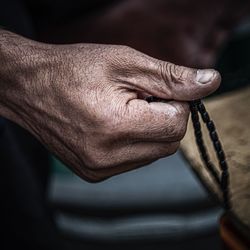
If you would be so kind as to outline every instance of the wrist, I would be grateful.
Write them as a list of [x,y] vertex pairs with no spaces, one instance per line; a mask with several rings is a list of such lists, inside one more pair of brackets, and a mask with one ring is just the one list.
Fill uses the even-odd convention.
[[4,30],[0,30],[0,115],[22,125],[30,111],[27,107],[32,104],[32,99],[36,98],[36,92],[39,88],[41,83],[41,79],[44,79],[45,69],[47,66],[48,56],[45,56],[45,45],[27,39]]

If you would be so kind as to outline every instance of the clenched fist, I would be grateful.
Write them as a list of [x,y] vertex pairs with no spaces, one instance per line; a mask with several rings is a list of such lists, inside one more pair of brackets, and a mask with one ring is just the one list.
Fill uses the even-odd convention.
[[[0,31],[0,114],[24,127],[36,137],[53,153],[76,172],[79,176],[90,181],[98,181],[119,173],[133,169],[174,153],[178,148],[179,144],[185,133],[189,114],[188,101],[203,97],[216,90],[220,82],[220,75],[214,70],[198,70],[179,66],[152,58],[126,46],[86,44],[62,45],[51,45],[38,43],[21,37],[5,31]],[[163,102],[157,102],[149,103],[144,99],[148,96],[153,96],[166,100]]]

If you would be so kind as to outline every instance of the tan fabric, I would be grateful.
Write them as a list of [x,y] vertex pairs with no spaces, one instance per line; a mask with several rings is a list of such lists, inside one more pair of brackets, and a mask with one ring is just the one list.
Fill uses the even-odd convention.
[[[213,98],[212,98],[205,102],[206,107],[209,112],[211,118],[214,122],[217,128],[218,133],[225,151],[226,156],[229,164],[230,182],[230,197],[232,204],[233,213],[238,217],[240,221],[250,229],[250,108],[250,87],[238,91]],[[182,144],[182,149],[186,158],[189,160],[192,167],[198,174],[204,184],[221,199],[221,195],[210,175],[202,163],[200,159],[194,137],[192,124],[190,120],[189,123],[187,133]],[[203,133],[206,145],[208,145],[210,157],[216,164],[217,169],[219,168],[213,151],[211,142],[208,140],[209,136],[205,127],[203,125],[202,129],[207,133]]]

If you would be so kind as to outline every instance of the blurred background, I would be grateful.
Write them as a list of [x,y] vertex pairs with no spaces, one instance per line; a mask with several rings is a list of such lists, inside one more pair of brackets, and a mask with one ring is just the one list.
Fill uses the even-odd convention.
[[[28,178],[35,178],[42,173],[43,177],[38,189],[42,189],[42,201],[46,210],[39,217],[34,212],[40,201],[29,203],[27,213],[22,220],[16,219],[11,213],[14,209],[9,209],[7,223],[13,232],[21,237],[38,241],[49,250],[55,240],[72,249],[184,249],[222,249],[218,231],[218,219],[222,212],[220,204],[211,197],[194,174],[189,165],[181,156],[181,152],[140,169],[114,177],[98,184],[91,184],[81,180],[50,154],[46,161],[39,162],[35,156],[37,152],[34,146],[34,166],[25,169],[31,174],[21,182],[29,183]],[[250,1],[224,0],[95,0],[88,1],[80,0],[30,0],[22,1],[0,1],[4,7],[0,12],[0,20],[3,26],[10,30],[39,41],[58,44],[71,43],[99,43],[127,45],[157,58],[186,66],[201,68],[217,68],[223,76],[249,67],[250,59]],[[217,94],[234,90],[243,86],[240,81],[231,81],[229,77],[228,84],[223,83]],[[29,196],[29,190],[26,194],[17,194],[21,200],[18,204],[22,206],[24,196]],[[24,229],[26,224],[33,230]]]

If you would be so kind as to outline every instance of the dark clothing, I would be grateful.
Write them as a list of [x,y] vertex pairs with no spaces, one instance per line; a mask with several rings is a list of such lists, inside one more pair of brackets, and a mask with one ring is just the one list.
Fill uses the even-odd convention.
[[[65,249],[65,245],[59,235],[53,221],[52,212],[47,203],[47,183],[50,166],[49,161],[49,155],[47,151],[37,140],[26,131],[13,123],[0,117],[0,162],[1,172],[0,176],[1,206],[0,216],[1,234],[0,249],[16,249],[16,247],[23,249]],[[27,10],[21,1],[11,0],[0,0],[0,26],[12,31],[30,38],[34,37],[34,33]]]
[[59,236],[57,234],[55,226],[52,219],[52,215],[47,204],[46,195],[46,188],[49,166],[49,159],[47,151],[27,132],[7,120],[0,136],[0,159],[1,169],[0,182],[2,195],[0,220],[1,222],[3,241],[6,247],[0,249],[10,249],[17,245],[26,249],[59,249],[64,249],[60,244]]

